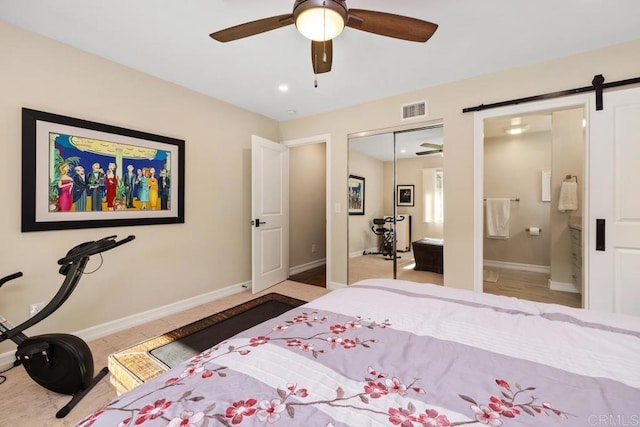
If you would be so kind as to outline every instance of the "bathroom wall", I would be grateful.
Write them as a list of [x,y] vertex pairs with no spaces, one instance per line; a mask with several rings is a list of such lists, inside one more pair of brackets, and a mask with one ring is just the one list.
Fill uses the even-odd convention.
[[[551,203],[541,201],[541,171],[551,169],[552,143],[552,135],[549,130],[539,132],[528,132],[518,135],[509,135],[486,138],[484,145],[484,198],[520,198],[519,202],[514,201],[510,202],[510,235],[508,239],[487,239],[485,230],[484,243],[484,260],[506,263],[524,264],[534,269],[548,270],[550,263],[550,215]],[[525,230],[529,227],[542,227],[542,234],[533,237]]]
[[[584,128],[582,124],[584,115],[583,108],[569,110],[559,111],[552,113],[552,190],[550,218],[551,226],[550,258],[551,264],[551,281],[554,288],[572,287],[571,250],[571,244],[570,231],[568,225],[570,216],[582,216],[582,192],[583,185],[584,143]],[[577,176],[578,184],[578,211],[558,212],[558,204],[561,185],[567,174]]]

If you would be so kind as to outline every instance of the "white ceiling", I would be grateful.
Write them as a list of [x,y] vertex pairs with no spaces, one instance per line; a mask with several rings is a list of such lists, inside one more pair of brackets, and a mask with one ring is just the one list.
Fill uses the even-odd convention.
[[[640,38],[640,0],[347,0],[348,7],[381,11],[415,17],[439,24],[439,29],[426,44],[401,41],[347,28],[334,42],[333,71],[318,76],[318,87],[314,88],[310,54],[310,43],[291,26],[224,44],[209,38],[211,32],[249,21],[292,12],[293,0],[0,0],[0,19],[152,75],[280,121],[287,120],[458,80]],[[290,90],[282,94],[277,87],[285,83]],[[585,76],[585,85],[589,84],[591,76]]]
[[416,153],[434,149],[420,146],[424,143],[443,146],[443,130],[442,126],[433,126],[427,128],[395,133],[391,132],[372,135],[349,137],[349,148],[355,150],[382,161],[391,161],[395,158],[397,159],[414,158],[419,157]]

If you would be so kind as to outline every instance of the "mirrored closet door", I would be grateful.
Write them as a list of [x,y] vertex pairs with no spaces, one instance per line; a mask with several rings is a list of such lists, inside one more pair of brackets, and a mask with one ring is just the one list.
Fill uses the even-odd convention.
[[436,124],[412,129],[365,133],[350,136],[348,166],[349,175],[348,264],[348,280],[349,284],[368,278],[395,278],[420,282],[443,284],[443,191],[444,181],[442,124]]

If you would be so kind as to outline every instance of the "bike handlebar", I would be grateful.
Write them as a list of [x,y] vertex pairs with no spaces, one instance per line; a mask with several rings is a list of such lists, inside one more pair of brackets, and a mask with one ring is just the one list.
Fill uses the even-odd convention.
[[16,273],[6,276],[0,279],[0,288],[5,283],[9,281],[20,277],[24,275],[23,274],[22,272],[16,272]]
[[96,241],[91,241],[80,244],[69,250],[66,256],[58,260],[58,264],[61,265],[72,263],[82,258],[97,254],[114,248],[121,245],[129,242],[135,239],[135,236],[131,235],[119,241],[116,241],[116,235],[108,236]]

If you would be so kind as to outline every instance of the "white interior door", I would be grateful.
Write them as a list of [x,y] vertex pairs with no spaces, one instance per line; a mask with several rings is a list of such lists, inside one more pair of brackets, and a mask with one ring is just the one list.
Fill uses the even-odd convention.
[[[590,116],[589,185],[589,219],[585,226],[589,233],[588,292],[587,308],[597,310],[640,315],[640,191],[638,187],[640,183],[640,88],[604,92],[603,110],[595,112],[595,103],[592,97]],[[600,231],[597,224],[597,220],[603,220]]]
[[256,293],[287,279],[288,274],[289,254],[289,221],[288,217],[289,205],[289,196],[288,192],[289,184],[289,153],[286,146],[257,136],[252,135],[252,266],[252,292]]

